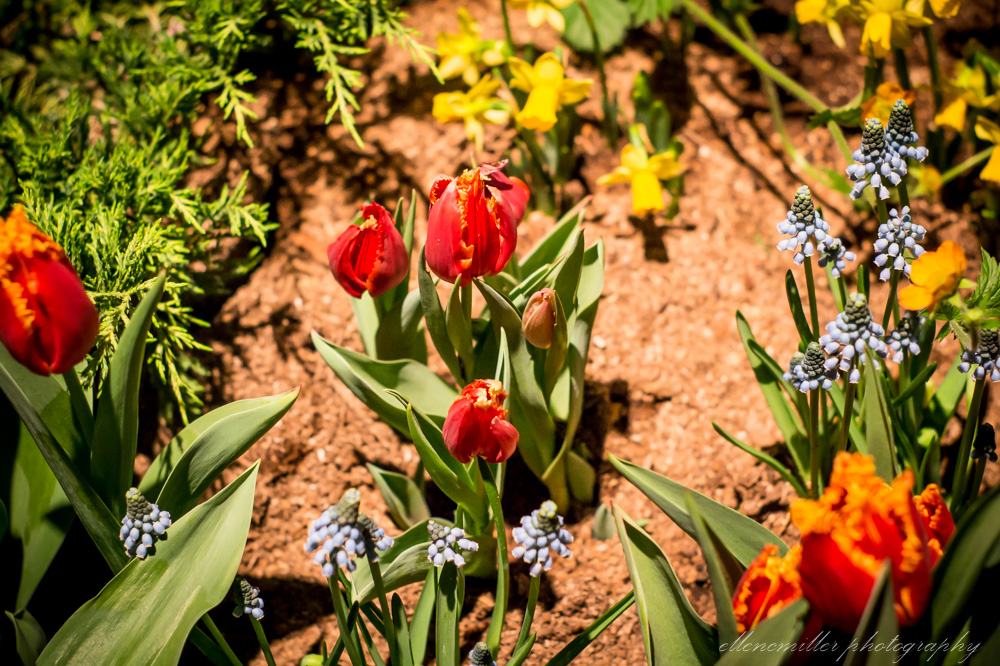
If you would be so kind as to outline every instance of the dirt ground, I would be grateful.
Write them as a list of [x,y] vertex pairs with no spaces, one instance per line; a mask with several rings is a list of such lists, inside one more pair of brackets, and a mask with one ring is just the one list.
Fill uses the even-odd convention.
[[[639,228],[631,220],[628,187],[598,188],[595,180],[618,162],[598,135],[598,87],[579,110],[587,123],[576,147],[584,157],[580,182],[570,192],[593,195],[584,227],[590,243],[602,237],[607,246],[606,280],[587,370],[607,419],[593,419],[607,451],[684,483],[782,532],[792,491],[769,470],[728,445],[711,429],[712,420],[754,446],[769,447],[780,440],[735,333],[734,313],[742,310],[766,350],[783,364],[794,350],[798,337],[784,304],[783,275],[791,267],[802,285],[802,270],[775,249],[778,223],[803,178],[785,163],[755,72],[700,29],[685,58],[661,57],[655,32],[636,34],[608,62],[611,86],[626,101],[636,72],[645,69],[669,101],[688,171],[679,214],[670,224]],[[280,227],[265,262],[227,302],[214,323],[211,404],[272,394],[301,384],[303,394],[288,415],[242,459],[238,469],[263,458],[251,531],[241,571],[261,588],[268,609],[264,624],[279,664],[295,664],[324,639],[331,645],[337,632],[324,579],[302,548],[308,522],[352,485],[360,488],[365,509],[384,525],[392,525],[364,463],[413,472],[417,453],[348,391],[315,352],[308,337],[314,329],[338,345],[361,350],[348,298],[329,273],[324,250],[369,196],[389,206],[415,188],[419,192],[418,237],[423,237],[428,186],[438,174],[458,174],[471,156],[461,125],[438,125],[430,115],[432,95],[442,89],[426,68],[412,65],[406,53],[391,46],[360,62],[368,77],[358,121],[366,146],[359,149],[338,125],[325,126],[321,82],[306,76],[261,81],[260,120],[251,128],[258,148],[244,154],[224,132],[208,146],[226,159],[217,167],[234,174],[251,167],[259,191],[267,191]],[[530,664],[541,664],[631,588],[619,543],[591,538],[592,506],[572,524],[574,558],[559,562],[545,578],[533,627],[539,634]],[[760,25],[762,45],[769,59],[833,106],[846,104],[860,89],[862,74],[855,30],[849,49],[837,51],[821,28],[802,31],[807,53],[789,36]],[[634,519],[649,519],[648,529],[666,552],[695,606],[709,620],[714,619],[706,570],[694,541],[605,463],[600,470],[599,501],[616,503]],[[578,658],[578,664],[638,664],[644,661],[638,618],[633,607]],[[815,188],[831,225],[867,263],[876,226],[870,215],[855,212],[841,195]],[[808,130],[806,108],[786,99],[789,129],[799,149],[817,165],[838,169],[845,167],[825,129]],[[931,230],[930,247],[952,238],[977,257],[967,212],[918,201],[915,217]],[[462,629],[463,654],[485,633],[492,607],[492,584],[469,581]],[[412,5],[410,23],[422,31],[428,44],[440,30],[455,31],[457,1],[435,0]],[[500,661],[507,659],[520,622],[527,591],[527,569],[514,565],[511,603]],[[488,36],[502,36],[498,0],[468,5]],[[558,44],[548,29],[533,31],[516,11],[513,33],[545,50]],[[550,228],[553,219],[532,212],[520,226],[521,249]],[[483,162],[497,158],[508,148],[512,134],[490,127]],[[246,628],[218,614],[224,630],[241,633],[244,657],[262,665]],[[598,79],[591,64],[574,58],[570,72]],[[823,296],[821,321],[836,315],[832,298]],[[913,79],[926,84],[926,69],[916,62]],[[886,292],[878,286],[872,301],[879,312]],[[411,587],[402,594],[411,608],[417,592]],[[762,13],[764,23],[775,18],[770,9]],[[776,7],[787,16],[791,1]]]

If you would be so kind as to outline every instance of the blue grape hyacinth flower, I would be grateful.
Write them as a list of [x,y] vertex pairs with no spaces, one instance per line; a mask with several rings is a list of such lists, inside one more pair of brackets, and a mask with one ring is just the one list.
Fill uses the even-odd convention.
[[866,362],[866,354],[868,349],[884,359],[888,354],[888,348],[882,338],[885,334],[884,328],[873,320],[867,300],[863,295],[854,293],[850,296],[845,304],[845,310],[826,326],[827,333],[819,338],[819,342],[828,356],[826,363],[826,369],[834,373],[850,373],[848,379],[849,383],[857,383],[860,379],[860,364]]
[[457,567],[461,568],[466,563],[461,551],[470,552],[478,551],[478,543],[467,538],[464,529],[457,527],[448,527],[432,520],[428,522],[427,529],[432,541],[427,552],[427,558],[435,567],[441,567],[447,562],[454,562]]
[[[346,491],[338,503],[330,507],[311,523],[305,546],[306,551],[314,554],[314,562],[322,567],[323,575],[328,578],[333,577],[338,566],[350,572],[356,569],[354,557],[367,554],[370,560],[377,561],[377,551],[383,552],[393,544],[393,539],[370,518],[359,510],[360,502],[360,495],[357,489],[351,488]],[[373,546],[374,551],[368,553],[366,541]]]
[[856,200],[861,197],[865,189],[870,185],[877,191],[878,198],[884,200],[890,196],[886,181],[893,186],[898,185],[906,171],[905,162],[899,155],[890,149],[886,141],[886,133],[879,118],[869,118],[865,124],[861,148],[855,151],[852,156],[856,163],[847,167],[846,172],[850,180],[855,183],[850,193],[851,198]]
[[788,372],[784,373],[783,378],[790,383],[798,390],[804,393],[821,388],[825,390],[832,388],[831,373],[835,378],[836,372],[832,373],[825,367],[826,359],[822,346],[818,342],[813,342],[808,345],[805,353],[798,352],[792,357]]
[[240,617],[243,615],[248,615],[260,621],[264,616],[263,608],[264,604],[259,595],[259,588],[253,587],[245,578],[237,578],[238,584],[234,592],[234,596],[235,608],[233,612],[234,617]]
[[120,536],[128,556],[143,559],[155,551],[155,544],[157,540],[164,537],[167,529],[172,523],[169,512],[160,510],[156,504],[148,502],[139,490],[133,487],[126,492],[126,515],[122,520]]
[[791,207],[784,220],[777,225],[777,231],[790,237],[780,241],[776,246],[779,251],[794,251],[793,261],[797,264],[802,264],[805,258],[813,256],[817,248],[823,245],[829,238],[830,227],[815,208],[811,193],[808,187],[802,186],[797,191]]
[[573,538],[569,531],[563,528],[564,518],[557,514],[556,504],[549,499],[530,514],[521,518],[521,525],[512,530],[513,539],[519,544],[511,552],[514,559],[520,559],[531,566],[529,573],[533,577],[537,577],[543,570],[548,571],[553,563],[553,555],[569,558],[572,554],[566,545],[572,542]]
[[919,161],[923,161],[928,155],[928,148],[921,146],[916,146],[919,140],[919,136],[915,130],[913,125],[911,112],[906,102],[902,99],[897,99],[891,110],[886,133],[886,140],[890,149],[904,159],[902,173],[906,174],[905,157]]
[[962,355],[962,361],[959,365],[959,370],[964,373],[972,372],[974,379],[982,380],[988,377],[994,383],[1000,382],[1000,339],[997,329],[985,329],[980,332],[979,343],[976,348],[964,351]]
[[909,207],[904,206],[900,211],[893,209],[889,211],[889,220],[879,226],[877,240],[873,243],[876,254],[874,263],[883,269],[878,276],[883,281],[890,279],[892,270],[901,271],[908,277],[911,271],[911,261],[906,256],[907,250],[914,260],[923,254],[925,250],[919,243],[923,241],[926,231],[924,227],[913,222]]

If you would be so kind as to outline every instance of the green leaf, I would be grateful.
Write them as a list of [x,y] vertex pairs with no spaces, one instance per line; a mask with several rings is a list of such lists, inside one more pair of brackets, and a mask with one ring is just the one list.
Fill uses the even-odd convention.
[[[859,429],[853,415],[849,427],[849,440],[857,449],[861,453],[867,455],[868,451],[867,444],[864,436]],[[834,382],[828,392],[835,409],[842,419],[844,417],[844,413],[846,397],[844,391],[838,383]],[[852,412],[858,407],[858,401],[855,399]]]
[[869,454],[874,457],[877,474],[890,484],[895,476],[895,467],[896,457],[894,445],[892,424],[888,406],[872,353],[868,353],[868,362],[863,365],[866,378],[863,400],[865,419],[865,439]]
[[380,321],[378,305],[367,291],[357,298],[350,297],[351,306],[365,353],[373,358],[379,358],[376,337],[379,329]]
[[[396,590],[403,586],[422,580],[433,566],[427,558],[427,549],[430,544],[430,538],[427,529],[427,520],[410,528],[395,538],[392,546],[379,556],[384,588],[386,593]],[[370,602],[377,597],[367,560],[359,557],[356,561],[357,568],[351,575],[351,599],[362,603]],[[435,517],[434,521],[446,525],[452,525],[449,521]]]
[[575,451],[571,449],[567,451],[565,459],[566,463],[566,474],[571,496],[578,501],[588,504],[593,500],[594,489],[597,481],[596,471],[590,463]]
[[776,615],[761,622],[754,630],[743,635],[738,642],[740,649],[732,649],[736,644],[719,644],[722,657],[718,662],[719,666],[779,666],[789,661],[789,652],[782,650],[768,650],[765,646],[795,643],[802,634],[809,611],[808,603],[803,599],[799,599],[783,609]]
[[434,280],[427,268],[425,257],[425,249],[422,248],[418,259],[417,268],[418,285],[425,324],[432,341],[433,345],[455,379],[463,383],[463,375],[456,352],[448,334],[445,313],[441,305],[435,286]]
[[383,314],[375,336],[375,357],[382,360],[412,359],[426,364],[427,356],[426,340],[420,328],[423,314],[420,293],[416,290],[406,295],[394,304]]
[[125,492],[132,484],[138,434],[138,408],[140,381],[142,377],[147,337],[166,283],[166,274],[161,274],[134,312],[119,341],[102,387],[101,396],[97,407],[91,454],[91,474],[95,489],[107,504],[113,515],[124,515]]
[[[175,520],[195,506],[202,495],[226,468],[237,460],[287,413],[299,395],[299,388],[284,393],[264,398],[244,400],[219,408],[199,419],[185,431],[202,422],[200,426],[184,437],[176,437],[154,461],[153,466],[163,458],[163,463],[157,467],[158,475],[166,471],[167,477],[157,496],[156,504],[162,509],[169,511]],[[215,413],[225,410],[220,416]]]
[[901,405],[919,391],[924,388],[927,382],[936,370],[937,366],[937,362],[932,362],[911,379],[909,383],[892,401],[894,407]]
[[592,537],[603,542],[610,539],[616,534],[616,529],[613,516],[608,504],[601,502],[597,507],[594,514],[594,518],[592,526]]
[[934,584],[928,611],[930,617],[931,639],[935,641],[955,636],[967,621],[974,596],[983,593],[979,585],[982,570],[987,564],[992,549],[1000,548],[1000,487],[994,487],[966,511],[941,559],[934,569]]
[[[886,560],[874,585],[852,641],[851,645],[863,646],[878,642],[880,636],[888,640],[899,635],[892,580],[892,566],[890,561]],[[864,664],[875,666],[893,666],[899,662],[899,654],[888,650],[865,650],[851,649],[844,666],[860,666]]]
[[792,486],[800,497],[807,497],[808,493],[802,481],[795,471],[789,469],[776,459],[765,452],[755,448],[740,440],[723,429],[713,421],[712,425],[716,432],[729,442],[767,465],[773,469]]
[[464,598],[464,578],[454,563],[446,562],[439,572],[435,627],[436,663],[440,666],[458,666],[460,662],[459,647],[459,624]]
[[718,539],[717,535],[712,534],[702,518],[693,497],[690,492],[685,492],[686,507],[695,527],[696,539],[701,547],[708,571],[717,614],[718,638],[720,642],[733,642],[739,634],[732,603],[732,590],[739,580],[738,576],[734,578],[728,574],[715,545]]
[[384,392],[390,389],[402,395],[420,411],[438,425],[443,424],[446,413],[457,396],[457,391],[426,366],[411,360],[379,361],[329,343],[313,331],[312,340],[321,356],[350,390],[385,422],[404,435],[409,433],[404,406]]
[[431,515],[422,491],[412,479],[403,474],[384,470],[372,464],[366,464],[367,469],[372,476],[388,508],[390,515],[398,528],[403,529],[411,527],[415,524],[428,520]]
[[[587,4],[592,14],[598,42],[602,53],[607,53],[621,45],[624,41],[631,19],[628,6],[623,0],[588,0]],[[578,52],[594,53],[595,49],[594,35],[582,9],[576,2],[561,10],[565,20],[565,29],[562,36],[563,40]]]
[[520,267],[522,275],[531,275],[545,266],[553,263],[569,248],[569,241],[582,222],[583,209],[588,201],[584,200],[579,203],[562,217],[544,237],[537,242],[534,246],[520,261]]
[[466,377],[469,370],[474,367],[475,361],[473,350],[473,336],[470,320],[466,318],[461,300],[463,290],[468,292],[468,297],[471,298],[471,287],[467,290],[462,287],[457,280],[453,286],[445,313],[446,326],[449,338],[459,357],[461,366],[466,370]]
[[[399,199],[393,216],[395,225],[402,235],[407,258],[412,257],[415,226],[415,219],[418,197],[418,191],[414,188],[411,192],[411,197],[404,217],[403,210],[404,198]],[[395,289],[389,293],[389,301],[395,303],[403,299],[407,296],[409,280],[409,269],[407,275]],[[408,261],[408,268],[412,262]]]
[[802,341],[807,343],[816,340],[804,311],[799,291],[792,270],[787,270],[785,279],[786,294],[790,310],[797,330]]
[[31,614],[26,609],[15,614],[8,611],[4,611],[14,628],[16,650],[23,666],[34,666],[43,650],[47,641],[44,631]]
[[424,664],[430,632],[431,621],[436,608],[437,584],[437,568],[431,567],[428,571],[420,594],[410,622],[410,638],[414,665],[420,665]]
[[601,634],[609,627],[627,610],[632,606],[635,601],[634,591],[630,590],[622,599],[617,602],[562,649],[548,662],[545,666],[565,666],[571,662]]
[[648,665],[703,664],[714,663],[718,658],[716,631],[703,620],[691,606],[666,556],[656,543],[616,505],[614,510],[619,534],[633,586]]
[[155,553],[144,560],[133,559],[98,595],[79,608],[54,636],[40,657],[39,664],[83,663],[129,663],[135,660],[137,648],[142,650],[142,661],[147,664],[177,664],[189,633],[199,618],[227,598],[241,559],[251,519],[258,462],[248,470],[208,501],[196,507],[169,528],[166,538],[157,542]]
[[943,434],[945,428],[955,413],[966,387],[967,375],[959,371],[960,359],[956,358],[941,383],[934,392],[928,410],[930,419],[939,434]]
[[405,609],[398,594],[393,594],[391,601],[391,614],[401,661],[400,666],[413,666],[413,660],[409,632],[409,626]]
[[530,654],[537,637],[537,633],[531,633],[522,645],[513,653],[508,661],[507,660],[506,666],[521,666]]
[[766,544],[776,545],[781,556],[789,549],[778,537],[754,520],[732,509],[663,476],[609,454],[608,459],[619,472],[649,498],[689,535],[696,538],[696,528],[686,508],[685,492],[691,493],[705,521],[722,541],[723,547],[744,567],[748,567],[757,557]]

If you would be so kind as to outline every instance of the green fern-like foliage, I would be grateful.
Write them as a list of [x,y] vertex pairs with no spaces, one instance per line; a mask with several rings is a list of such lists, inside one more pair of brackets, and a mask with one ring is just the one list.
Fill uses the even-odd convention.
[[[210,103],[218,106],[243,143],[253,146],[246,124],[252,113],[254,72],[241,66],[249,53],[268,53],[292,44],[311,53],[318,72],[327,79],[328,123],[337,117],[360,143],[352,114],[359,107],[354,91],[363,84],[361,74],[341,63],[343,57],[365,53],[368,40],[381,36],[402,45],[429,64],[428,52],[402,23],[403,16],[389,0],[171,0],[157,4],[88,0],[15,0],[0,7],[0,216],[14,203],[22,201],[31,220],[63,246],[101,312],[100,333],[84,377],[99,386],[119,337],[141,296],[161,270],[168,274],[166,293],[152,327],[149,363],[184,418],[200,405],[199,367],[192,352],[204,348],[195,334],[205,323],[192,314],[190,300],[206,288],[253,269],[271,228],[267,206],[246,200],[246,179],[211,196],[186,183],[191,170],[208,163],[191,128]],[[227,238],[248,240],[253,249],[232,261],[219,249]]]

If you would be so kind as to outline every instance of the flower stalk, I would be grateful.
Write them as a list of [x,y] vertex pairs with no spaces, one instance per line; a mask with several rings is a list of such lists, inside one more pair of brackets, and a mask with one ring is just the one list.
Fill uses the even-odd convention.
[[267,639],[260,621],[255,618],[251,617],[251,623],[258,641],[263,653],[268,666],[276,666],[276,664]]
[[360,645],[356,641],[356,637],[350,631],[348,623],[348,617],[345,600],[341,592],[336,570],[333,575],[327,579],[332,598],[337,622],[343,643],[353,666],[365,666],[365,661],[360,649]]
[[497,558],[498,562],[497,587],[493,612],[487,635],[487,642],[493,655],[497,654],[509,597],[509,569],[508,552],[505,527],[499,492],[491,468],[485,459],[478,457],[477,461],[478,469],[482,478],[493,517],[497,533]]
[[530,576],[530,582],[529,593],[521,628],[519,634],[514,650],[516,652],[524,645],[530,635],[530,631],[537,602],[540,586],[541,576]]
[[972,397],[969,404],[965,427],[958,454],[955,463],[952,485],[952,512],[958,520],[965,506],[964,501],[970,456],[978,425],[981,403],[987,380],[985,379],[975,380]]

